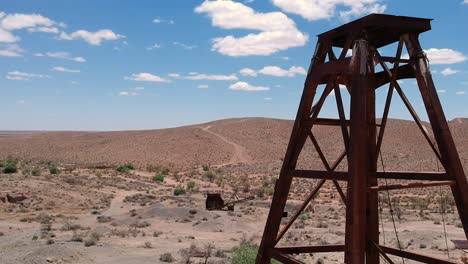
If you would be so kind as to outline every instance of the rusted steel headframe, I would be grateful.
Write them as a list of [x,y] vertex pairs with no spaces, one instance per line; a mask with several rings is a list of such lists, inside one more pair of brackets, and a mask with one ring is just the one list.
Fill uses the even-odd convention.
[[[389,261],[388,254],[427,263],[454,263],[447,260],[442,260],[402,250],[379,245],[378,191],[446,185],[451,188],[465,233],[468,238],[468,184],[432,79],[427,59],[419,43],[418,35],[431,29],[430,19],[373,14],[319,35],[316,47],[305,82],[302,96],[279,178],[276,184],[273,199],[257,257],[256,264],[266,264],[273,258],[284,263],[303,263],[291,257],[291,254],[343,251],[346,264],[379,263],[380,256]],[[403,101],[437,158],[441,163],[446,172],[385,172],[377,171],[378,154],[381,148],[392,98],[395,90]],[[332,181],[346,206],[346,232],[344,245],[279,247],[278,243],[327,180]],[[311,129],[317,125],[340,126],[345,150],[332,164],[328,163]],[[281,229],[281,220],[293,178],[321,179],[298,209]],[[435,140],[434,144],[416,112],[397,81],[406,78],[416,78],[432,129]],[[311,140],[326,170],[296,170],[296,162],[307,139]],[[339,119],[319,118],[318,116],[326,98],[334,91],[335,98],[339,115]],[[380,124],[376,124],[375,103],[375,90],[387,83],[389,87]],[[344,85],[351,97],[350,120],[346,119],[339,85]],[[387,186],[378,186],[377,178],[431,181]],[[381,56],[378,49],[383,46],[398,42],[396,54],[394,57]],[[312,105],[319,84],[324,84],[325,88],[316,103]],[[335,171],[345,157],[348,161],[348,171]],[[410,59],[401,59],[402,50],[405,45]],[[340,188],[339,181],[347,181],[346,193]],[[338,57],[334,54],[333,47],[342,48]],[[383,71],[375,72],[376,65],[381,65]],[[346,55],[352,49],[352,56]]]

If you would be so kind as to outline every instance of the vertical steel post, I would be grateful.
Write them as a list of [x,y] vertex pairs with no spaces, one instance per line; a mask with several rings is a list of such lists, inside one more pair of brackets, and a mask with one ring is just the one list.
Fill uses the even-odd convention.
[[[372,187],[377,186],[378,182],[375,176],[377,169],[377,159],[378,155],[377,150],[377,143],[376,139],[377,135],[376,117],[375,108],[375,79],[374,74],[375,72],[373,64],[369,64],[370,72],[368,76],[367,97],[367,109],[368,137],[368,152],[364,154],[368,160],[367,187],[368,191]],[[367,209],[366,213],[367,219],[366,231],[367,235],[366,242],[366,263],[378,264],[380,261],[380,256],[374,245],[379,243],[379,230],[378,197],[378,192],[367,191]]]
[[457,207],[465,233],[468,238],[468,183],[454,142],[436,90],[433,82],[427,59],[420,45],[417,34],[408,34],[404,36],[406,45],[415,71],[417,81],[433,131],[446,172],[457,182],[451,188]]
[[366,227],[367,219],[366,215],[367,199],[367,191],[363,189],[368,185],[370,157],[370,139],[369,141],[370,126],[368,122],[369,114],[369,109],[373,104],[369,105],[369,99],[370,95],[369,91],[368,74],[369,70],[368,57],[368,42],[363,39],[359,39],[354,42],[352,58],[350,64],[351,82],[351,86],[350,135],[348,174],[346,217],[345,256],[345,263],[350,264],[364,264],[366,253]]
[[313,69],[318,65],[323,63],[325,55],[329,48],[328,44],[325,44],[318,41],[309,69],[297,114],[295,122],[283,163],[278,181],[276,183],[271,207],[268,216],[256,261],[257,264],[269,264],[271,257],[268,251],[276,245],[276,239],[292,181],[292,177],[288,172],[295,168],[298,156],[308,135],[307,127],[302,122],[309,118],[309,115],[318,84],[313,82]]

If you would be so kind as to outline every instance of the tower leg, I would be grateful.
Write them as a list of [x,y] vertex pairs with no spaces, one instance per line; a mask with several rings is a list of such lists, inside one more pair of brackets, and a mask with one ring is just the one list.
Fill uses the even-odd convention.
[[366,222],[367,192],[361,188],[368,185],[370,157],[368,156],[369,152],[370,139],[369,137],[370,127],[367,119],[369,106],[368,85],[368,43],[364,40],[356,40],[352,49],[353,53],[350,65],[351,79],[351,87],[350,136],[350,143],[348,157],[348,178],[346,216],[345,259],[345,263],[350,264],[364,264],[366,253]]
[[451,187],[464,230],[466,236],[468,239],[468,183],[447,122],[433,82],[430,70],[425,56],[419,42],[417,34],[406,34],[405,41],[410,57],[415,60],[412,62],[420,92],[422,96],[432,128],[447,174],[451,176],[457,183]]
[[[376,136],[377,132],[376,127],[375,100],[375,89],[371,88],[375,86],[375,80],[373,74],[369,76],[368,86],[370,89],[367,89],[367,121],[369,126],[368,130],[369,132],[368,136],[369,140],[368,151],[369,172],[367,180],[368,180],[367,188],[373,187],[378,185],[377,179],[374,175],[377,170],[377,162],[378,158]],[[367,194],[367,222],[366,229],[367,227],[366,259],[366,263],[378,264],[380,261],[380,257],[378,252],[375,248],[374,243],[379,245],[379,223],[378,200],[378,192],[369,191]],[[373,65],[371,65],[372,69],[372,73],[374,72]]]
[[323,63],[326,54],[330,46],[318,42],[316,48],[308,73],[305,83],[304,89],[295,122],[280,174],[279,178],[276,184],[272,201],[272,205],[270,209],[256,261],[257,264],[269,264],[271,257],[269,251],[277,244],[276,237],[278,233],[282,217],[292,181],[292,176],[288,173],[295,168],[298,157],[308,135],[305,127],[303,121],[309,119],[312,104],[318,84],[312,82],[312,69],[317,65]]

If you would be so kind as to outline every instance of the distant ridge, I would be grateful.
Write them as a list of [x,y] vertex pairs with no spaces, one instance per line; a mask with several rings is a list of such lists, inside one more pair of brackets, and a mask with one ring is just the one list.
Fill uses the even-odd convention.
[[[234,165],[241,163],[252,168],[278,169],[284,156],[294,121],[265,118],[234,118],[181,127],[151,130],[100,132],[86,132],[4,131],[0,131],[0,160],[10,156],[33,161],[52,161],[60,163],[89,165],[96,164],[104,164],[113,165],[125,162],[131,162],[138,166],[144,167],[148,164],[162,164],[183,168],[189,168],[203,164],[220,165]],[[382,151],[388,169],[403,170],[430,170],[436,167],[435,156],[414,122],[403,120],[391,119],[388,123]],[[314,132],[325,154],[330,161],[334,160],[343,149],[341,133],[339,127],[322,126],[314,128]],[[450,128],[457,144],[457,148],[466,170],[468,166],[468,118],[455,118],[450,123]],[[311,150],[309,141],[301,156],[297,166],[321,166],[319,159]],[[429,130],[429,124],[424,123]]]

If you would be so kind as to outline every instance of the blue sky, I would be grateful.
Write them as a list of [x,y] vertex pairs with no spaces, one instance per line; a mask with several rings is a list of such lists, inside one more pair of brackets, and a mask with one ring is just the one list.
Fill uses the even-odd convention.
[[[2,119],[0,130],[122,130],[164,128],[234,117],[257,116],[290,119],[295,117],[308,65],[316,43],[316,35],[372,12],[432,18],[432,30],[421,35],[422,45],[429,57],[434,79],[448,119],[468,116],[468,33],[468,0],[453,1],[353,0],[302,1],[294,0],[219,1],[213,2],[181,0],[163,1],[145,0],[133,1],[89,0],[71,1],[49,0],[2,0],[0,7],[0,89]],[[424,120],[422,102],[413,80],[406,80],[400,84]],[[390,116],[405,119],[412,118],[396,97]],[[327,103],[323,111],[324,116],[333,116],[335,112],[333,104]],[[386,87],[382,88],[377,103],[380,112]],[[382,50],[393,54],[392,46]]]

